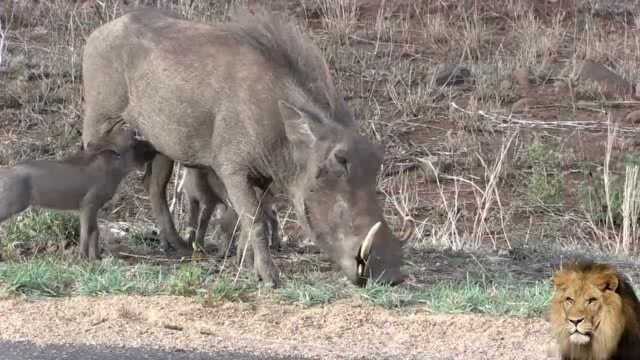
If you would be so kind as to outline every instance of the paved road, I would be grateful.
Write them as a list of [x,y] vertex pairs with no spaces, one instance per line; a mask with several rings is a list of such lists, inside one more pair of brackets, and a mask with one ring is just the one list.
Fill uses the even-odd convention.
[[0,360],[123,360],[127,359],[138,360],[203,360],[207,359],[226,360],[246,360],[269,359],[287,360],[300,358],[286,358],[267,355],[256,355],[248,353],[219,351],[207,352],[166,351],[154,349],[83,345],[51,345],[41,346],[28,342],[14,342],[0,341]]

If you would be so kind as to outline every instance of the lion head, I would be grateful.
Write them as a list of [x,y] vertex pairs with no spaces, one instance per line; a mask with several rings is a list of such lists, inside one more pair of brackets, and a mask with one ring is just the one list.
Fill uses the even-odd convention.
[[553,279],[555,291],[551,306],[550,317],[553,332],[563,359],[588,360],[628,359],[625,354],[631,359],[640,354],[640,328],[638,319],[640,304],[630,284],[612,266],[592,263],[575,263],[556,273]]

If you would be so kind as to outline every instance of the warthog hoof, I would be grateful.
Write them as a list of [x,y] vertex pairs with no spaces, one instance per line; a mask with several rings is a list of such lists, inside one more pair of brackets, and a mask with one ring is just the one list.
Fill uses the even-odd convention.
[[258,262],[254,269],[255,271],[256,275],[260,281],[262,281],[265,287],[269,287],[274,289],[279,287],[280,283],[279,279],[279,275],[277,269],[273,263],[267,264],[260,266]]
[[161,234],[160,236],[161,246],[161,250],[166,253],[175,252],[179,252],[192,251],[192,249],[182,238],[178,237],[174,238],[170,238]]
[[99,253],[95,254],[91,253],[85,253],[81,251],[79,253],[79,258],[82,259],[91,261],[100,260],[101,260],[101,257]]
[[261,276],[258,267],[254,267],[254,272],[257,278],[262,284],[263,287],[274,289],[280,287],[279,275],[278,274],[274,267],[273,271],[268,273],[265,277]]

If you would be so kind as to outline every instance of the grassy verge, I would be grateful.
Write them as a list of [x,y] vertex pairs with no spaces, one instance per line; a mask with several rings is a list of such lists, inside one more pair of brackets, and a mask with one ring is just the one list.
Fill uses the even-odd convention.
[[[212,275],[205,266],[191,263],[171,266],[140,264],[132,266],[110,257],[98,263],[74,262],[52,257],[43,257],[24,262],[8,262],[0,264],[0,293],[11,295],[23,295],[39,297],[58,297],[79,295],[96,296],[117,294],[134,295],[165,295],[194,296],[203,300],[207,304],[229,301],[249,301],[260,289],[257,283],[242,278],[235,283],[231,274]],[[528,283],[519,285],[514,282],[494,283],[482,283],[474,281],[456,282],[445,282],[426,288],[394,287],[374,284],[362,289],[316,277],[315,281],[293,280],[285,282],[282,288],[269,293],[276,301],[308,307],[329,304],[338,300],[360,299],[373,305],[391,309],[398,309],[410,307],[422,307],[437,313],[480,313],[519,316],[540,316],[546,308],[551,295],[551,288],[547,282]]]

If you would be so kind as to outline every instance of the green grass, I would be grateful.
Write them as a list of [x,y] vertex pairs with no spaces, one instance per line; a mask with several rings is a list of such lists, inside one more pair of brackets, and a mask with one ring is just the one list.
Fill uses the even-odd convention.
[[412,288],[404,286],[392,287],[387,285],[373,283],[364,288],[357,288],[350,286],[341,287],[340,284],[333,284],[317,279],[313,283],[301,280],[293,280],[288,282],[278,292],[282,299],[290,303],[308,306],[327,304],[343,298],[358,297],[375,306],[379,306],[388,309],[396,309],[410,307],[425,307],[436,313],[481,313],[497,315],[522,316],[528,317],[541,315],[546,311],[552,292],[549,282],[519,283],[512,280],[501,282],[484,282],[472,280],[461,282],[454,281],[439,283],[431,287],[421,288]]
[[[235,283],[230,274],[212,275],[205,266],[193,263],[170,266],[143,264],[132,266],[114,258],[108,258],[98,262],[76,262],[53,257],[38,257],[28,261],[0,263],[0,294],[21,294],[38,297],[56,297],[80,295],[97,296],[116,294],[149,296],[156,295],[200,296],[206,305],[229,301],[248,301],[250,295],[258,292],[258,284],[250,276],[242,277]],[[483,282],[472,280],[460,282],[442,282],[431,287],[415,288],[404,286],[393,287],[373,283],[364,288],[358,288],[332,280],[320,279],[316,276],[313,280],[294,279],[286,282],[274,293],[281,299],[288,303],[301,305],[306,307],[329,304],[339,299],[360,298],[373,305],[389,309],[397,309],[411,307],[424,307],[436,313],[480,313],[516,316],[540,316],[546,309],[552,293],[549,282],[519,283],[511,280],[502,282]]]
[[177,268],[179,269],[173,272],[168,281],[169,294],[183,296],[192,296],[197,294],[199,290],[203,287],[206,279],[207,272],[202,267],[195,264],[185,264]]
[[440,283],[432,287],[421,289],[411,289],[404,287],[390,287],[386,285],[373,284],[356,292],[360,297],[375,305],[390,309],[411,306],[425,306],[435,313],[481,313],[499,315],[522,316],[539,316],[546,310],[551,294],[551,287],[546,282],[528,283],[520,286],[514,282],[484,284],[476,281],[468,281],[464,282],[448,282]]
[[72,290],[72,294],[95,296],[99,295],[120,294],[128,294],[151,295],[163,293],[163,287],[169,278],[169,272],[160,267],[142,264],[131,267],[124,265],[113,258],[109,258],[99,263],[71,267],[71,271],[75,274],[77,280]]
[[242,278],[237,283],[227,277],[218,277],[208,289],[205,296],[205,303],[209,305],[216,303],[227,301],[235,302],[239,301],[243,301],[247,299],[247,295],[256,291],[257,289],[257,285],[255,281],[251,279]]
[[302,280],[293,280],[286,283],[282,289],[279,292],[283,299],[291,303],[300,304],[304,306],[309,306],[321,304],[326,304],[336,300],[340,295],[337,287],[322,281],[314,283],[307,282]]
[[52,242],[78,241],[80,234],[80,227],[79,218],[77,214],[35,209],[29,209],[4,224],[4,236],[3,243],[10,244],[18,242],[29,243],[38,243],[42,244]]
[[70,289],[76,281],[70,268],[65,266],[59,261],[52,259],[39,259],[22,263],[6,263],[0,264],[0,284],[6,293],[20,293],[28,295],[39,296],[57,297],[69,294]]
[[438,313],[483,313],[497,315],[524,316],[541,316],[548,307],[552,292],[551,285],[547,282],[525,283],[517,284],[513,281],[502,284],[483,284],[479,282],[468,281],[463,283],[448,283],[438,284],[425,293],[423,299],[431,310]]
[[190,264],[178,266],[174,269],[155,265],[142,264],[130,266],[123,262],[112,258],[108,258],[96,263],[82,262],[74,262],[52,257],[42,257],[23,262],[14,262],[0,263],[0,287],[6,292],[37,296],[57,297],[62,296],[84,295],[93,296],[116,294],[156,295],[165,294],[190,296],[196,294],[197,290],[203,287],[205,282],[205,269],[193,270],[195,266]]

